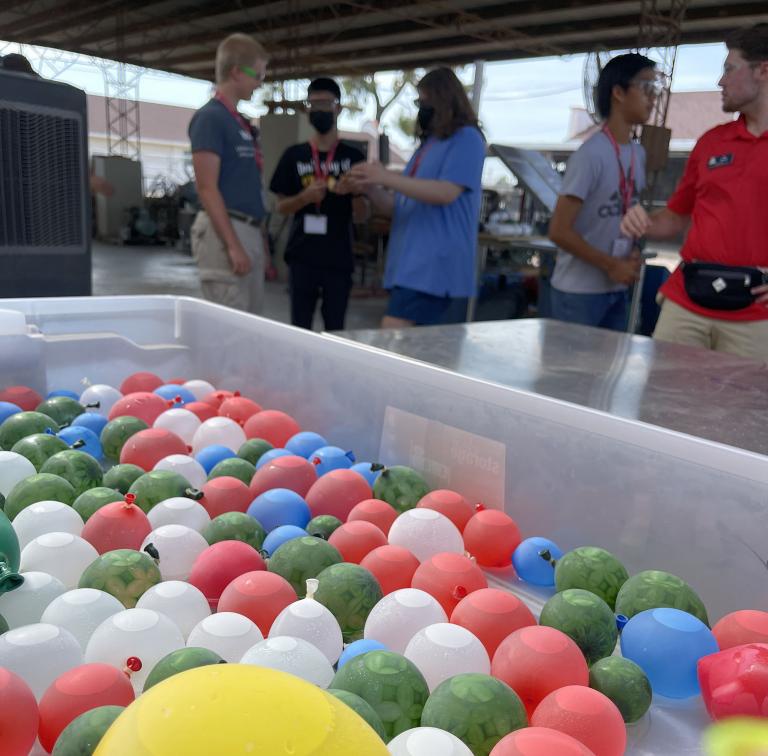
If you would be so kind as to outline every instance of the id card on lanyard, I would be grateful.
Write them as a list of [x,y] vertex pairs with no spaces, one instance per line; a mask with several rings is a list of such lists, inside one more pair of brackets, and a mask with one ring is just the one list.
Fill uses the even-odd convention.
[[[604,126],[602,130],[606,137],[613,147],[616,156],[619,178],[619,192],[622,216],[626,214],[631,205],[633,197],[635,184],[635,153],[634,146],[630,141],[630,165],[626,174],[621,159],[620,147],[616,139],[608,127]],[[613,243],[611,253],[612,257],[623,258],[629,256],[634,245],[633,239],[620,235]]]
[[216,92],[214,99],[221,103],[244,131],[250,135],[253,142],[254,154],[254,159],[260,172],[263,172],[263,155],[260,146],[254,136],[252,126],[220,92]]
[[[321,164],[319,150],[317,146],[314,142],[310,141],[310,146],[312,154],[312,162],[315,179],[320,181],[325,180],[328,189],[332,189],[331,179],[333,179],[331,172],[335,155],[338,145],[338,140],[327,153],[325,161]],[[308,213],[304,215],[303,224],[305,234],[312,235],[327,235],[328,216],[320,213],[320,204],[318,203],[314,214]]]

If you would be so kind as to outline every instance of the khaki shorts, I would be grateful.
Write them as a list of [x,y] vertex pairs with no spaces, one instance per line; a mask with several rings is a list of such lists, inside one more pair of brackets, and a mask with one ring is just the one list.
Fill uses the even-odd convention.
[[768,319],[759,321],[730,321],[706,317],[690,311],[667,299],[662,297],[661,312],[653,335],[654,339],[730,353],[764,362],[768,361]]
[[244,249],[251,259],[252,269],[246,276],[236,276],[232,271],[226,248],[214,228],[207,213],[199,211],[191,228],[191,243],[193,256],[198,266],[203,296],[208,301],[259,315],[263,311],[264,289],[264,258],[262,229],[232,218],[232,225]]

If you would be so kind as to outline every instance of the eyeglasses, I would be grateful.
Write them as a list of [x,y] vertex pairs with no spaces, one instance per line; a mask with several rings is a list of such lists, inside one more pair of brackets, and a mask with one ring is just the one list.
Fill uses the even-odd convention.
[[646,96],[653,97],[659,97],[666,88],[666,82],[665,78],[660,75],[652,79],[636,79],[631,82],[631,85],[636,87],[642,91]]
[[238,67],[243,73],[256,80],[260,83],[263,83],[266,77],[266,71],[258,71],[248,66],[242,65]]
[[335,98],[331,100],[326,99],[322,100],[304,100],[304,106],[307,112],[332,112],[335,107],[339,105],[339,100]]

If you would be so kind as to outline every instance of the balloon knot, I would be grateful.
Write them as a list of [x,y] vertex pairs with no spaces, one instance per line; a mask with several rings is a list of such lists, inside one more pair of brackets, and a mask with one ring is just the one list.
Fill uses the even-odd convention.
[[238,390],[237,390],[233,392],[233,396],[235,397],[239,397],[241,396],[241,392]]
[[145,546],[143,550],[151,557],[156,561],[159,561],[160,557],[159,553],[155,546],[151,542]]
[[139,657],[131,656],[126,661],[126,668],[127,672],[139,672],[143,666],[142,662]]
[[468,590],[463,586],[456,586],[453,592],[453,597],[457,599],[462,599],[468,595]]
[[127,493],[124,498],[126,505],[134,505],[136,500],[136,495],[132,493]]
[[486,509],[485,505],[481,502],[478,502],[475,506],[475,511],[477,512],[481,512],[485,510]]
[[311,461],[313,465],[318,466],[320,465],[322,461],[321,458],[317,457],[314,457]]

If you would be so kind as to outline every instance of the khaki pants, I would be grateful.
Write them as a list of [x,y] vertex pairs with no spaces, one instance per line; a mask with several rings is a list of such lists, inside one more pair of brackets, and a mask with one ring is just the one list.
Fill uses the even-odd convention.
[[259,315],[263,311],[264,289],[264,271],[265,265],[262,233],[261,229],[238,220],[231,219],[233,227],[243,247],[251,259],[252,269],[246,276],[236,276],[232,271],[226,248],[214,228],[207,213],[199,211],[191,228],[191,240],[192,252],[198,266],[203,296],[208,301]]
[[660,316],[653,335],[654,339],[730,353],[764,362],[768,361],[768,320],[737,322],[706,317],[692,312],[663,297]]

